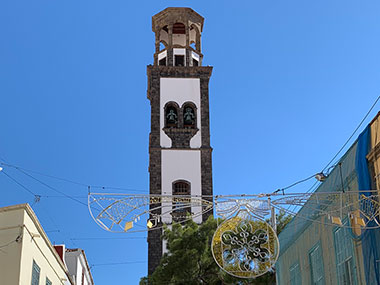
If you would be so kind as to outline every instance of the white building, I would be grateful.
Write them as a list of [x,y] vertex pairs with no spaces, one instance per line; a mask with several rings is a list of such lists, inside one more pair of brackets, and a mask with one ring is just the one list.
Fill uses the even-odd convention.
[[65,265],[50,242],[35,214],[28,204],[22,204],[0,208],[0,284],[9,285],[19,284],[44,285],[73,285]]
[[79,248],[75,249],[66,249],[65,252],[64,259],[70,275],[72,279],[76,285],[92,285],[94,284],[93,280],[87,260],[86,256],[83,250]]

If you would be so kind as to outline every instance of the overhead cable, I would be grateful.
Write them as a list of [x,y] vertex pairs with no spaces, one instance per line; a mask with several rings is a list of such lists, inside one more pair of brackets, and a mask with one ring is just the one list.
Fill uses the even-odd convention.
[[130,262],[120,262],[110,263],[94,264],[91,265],[90,268],[95,267],[102,266],[117,265],[132,264],[147,263],[147,261],[134,261]]
[[1,245],[0,244],[0,249],[3,248],[4,248],[16,242],[19,242],[21,239],[21,235],[19,235],[16,237],[17,238],[5,244]]
[[25,175],[31,178],[40,183],[46,187],[52,190],[65,196],[70,199],[87,207],[88,205],[77,199],[49,185],[38,179],[31,175],[20,169],[17,169]]
[[121,240],[136,239],[145,239],[148,237],[85,237],[83,238],[72,238],[69,240],[119,240],[117,239]]
[[3,170],[0,172],[2,173],[8,177],[10,179],[21,187],[29,193],[36,197],[37,195],[32,191],[25,186],[19,182],[14,178],[8,174]]
[[147,190],[131,188],[116,187],[108,186],[92,185],[79,182],[69,179],[56,176],[47,174],[37,171],[25,168],[15,165],[7,163],[1,162],[0,161],[0,165],[1,165],[14,168],[20,171],[22,170],[25,172],[29,172],[37,174],[43,176],[70,183],[77,185],[86,187],[90,187],[92,189],[107,189],[120,190],[124,190],[136,192],[141,192],[145,193],[149,192]]
[[369,110],[350,136],[347,140],[334,156],[323,169],[322,172],[328,168],[329,166],[336,158],[346,146],[350,141],[355,134],[362,125],[369,115],[379,100],[380,98],[380,94],[372,105]]
[[[20,182],[5,172],[4,171],[0,171],[3,173],[14,182],[21,187],[34,196],[34,201],[32,205],[30,206],[32,207],[37,203],[39,202],[41,197],[48,197],[50,196],[38,195],[36,194]],[[52,216],[48,214],[49,215],[47,215],[56,228],[57,226],[53,219],[52,220]],[[49,231],[51,232],[59,232],[63,235],[64,235],[62,231],[60,230]],[[64,196],[59,196],[60,197],[66,197]],[[55,197],[59,197],[57,196],[55,196]],[[75,242],[72,243],[75,244]],[[43,209],[42,207],[41,209]]]

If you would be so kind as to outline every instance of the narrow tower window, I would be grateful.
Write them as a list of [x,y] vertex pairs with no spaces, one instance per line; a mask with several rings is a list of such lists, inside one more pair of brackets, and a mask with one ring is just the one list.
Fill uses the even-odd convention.
[[199,54],[195,53],[197,52],[192,51],[191,53],[192,61],[192,65],[195,66],[199,66],[199,62],[200,58]]
[[184,55],[175,55],[175,66],[184,66]]
[[[191,213],[191,207],[186,207],[186,201],[191,198],[189,196],[191,192],[190,185],[191,184],[187,181],[181,180],[182,181],[177,181],[173,183],[173,195],[178,196],[173,198],[173,210],[172,215],[173,217],[173,221],[178,222],[185,220],[188,213]],[[185,197],[180,197],[183,196]]]
[[166,66],[166,57],[162,58],[159,60],[159,66]]
[[165,109],[165,127],[168,128],[178,127],[178,116],[177,107],[173,104],[175,103],[168,103]]
[[190,183],[186,181],[178,181],[173,184],[173,195],[189,195],[190,193]]
[[165,50],[161,52],[158,55],[159,66],[166,66],[167,64],[167,51]]
[[195,128],[196,124],[196,118],[195,114],[194,107],[189,104],[185,104],[183,110],[183,117],[184,127],[187,128]]

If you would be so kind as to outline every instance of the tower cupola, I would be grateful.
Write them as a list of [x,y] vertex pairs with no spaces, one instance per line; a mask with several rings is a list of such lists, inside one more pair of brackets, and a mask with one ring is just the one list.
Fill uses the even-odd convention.
[[155,44],[154,65],[165,66],[187,66],[185,67],[201,66],[202,58],[203,56],[201,52],[201,34],[204,22],[204,18],[190,8],[170,7],[162,11],[152,17],[152,29],[155,34]]

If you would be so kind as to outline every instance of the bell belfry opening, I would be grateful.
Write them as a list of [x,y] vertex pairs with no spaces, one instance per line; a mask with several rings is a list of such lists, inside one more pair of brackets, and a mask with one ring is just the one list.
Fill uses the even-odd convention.
[[[184,197],[201,197],[206,200],[212,201],[212,149],[210,145],[209,108],[209,81],[212,71],[212,66],[202,66],[203,55],[201,51],[201,33],[203,28],[204,18],[190,8],[167,8],[152,17],[152,29],[155,34],[155,43],[154,64],[147,67],[148,85],[148,97],[151,107],[151,130],[149,138],[149,158],[150,194],[169,195],[180,195]],[[179,203],[173,202],[171,214],[160,213],[161,209],[154,204],[149,207],[162,217],[161,223],[169,224],[180,221],[186,213],[191,213],[195,222],[200,223],[206,220],[211,213],[201,214],[202,210],[198,205],[187,208],[181,208]],[[148,274],[152,274],[158,265],[162,256],[166,249],[162,240],[162,228],[148,231]]]
[[200,66],[202,57],[200,40],[204,19],[190,8],[168,8],[152,17],[152,29],[155,34],[155,46],[154,65],[165,66]]

